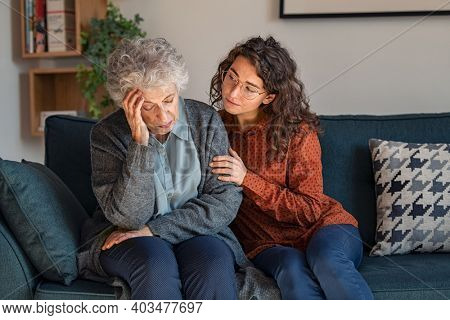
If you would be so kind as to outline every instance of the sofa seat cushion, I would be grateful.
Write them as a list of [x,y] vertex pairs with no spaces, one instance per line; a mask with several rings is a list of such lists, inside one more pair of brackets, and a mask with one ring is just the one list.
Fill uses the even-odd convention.
[[69,286],[63,285],[59,283],[45,280],[42,280],[38,285],[35,292],[34,299],[41,300],[112,300],[116,299],[115,288],[106,284],[87,280],[77,279]]
[[376,299],[450,299],[450,254],[446,253],[424,253],[422,254],[415,254],[373,257],[365,256],[364,257],[359,270],[372,290]]

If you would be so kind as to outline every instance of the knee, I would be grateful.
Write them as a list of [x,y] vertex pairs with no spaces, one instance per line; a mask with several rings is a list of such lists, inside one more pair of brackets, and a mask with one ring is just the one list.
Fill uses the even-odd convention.
[[313,276],[309,267],[307,264],[304,253],[290,248],[280,250],[275,258],[277,262],[275,272],[273,275],[280,289],[283,299],[309,299],[312,290],[314,290],[314,284],[312,284]]
[[311,269],[320,269],[333,270],[337,268],[357,267],[359,264],[362,257],[362,243],[360,238],[358,229],[350,225],[331,225],[319,229],[312,237],[306,251],[306,257]]
[[235,266],[235,261],[233,253],[224,242],[216,238],[212,239],[209,237],[198,237],[197,239],[193,239],[177,249],[177,255],[179,266],[180,274],[185,292],[185,296],[189,299],[235,299],[237,295],[236,289]]
[[329,276],[337,276],[342,267],[347,268],[351,262],[346,256],[343,252],[329,248],[324,247],[319,250],[307,250],[306,257],[308,264],[315,275],[320,278],[320,274],[325,274]]
[[217,275],[226,276],[234,276],[235,270],[233,257],[228,253],[216,253],[218,254],[209,255],[208,258],[202,266],[202,274],[207,278],[214,279]]
[[218,277],[218,275],[221,277],[234,277],[235,271],[235,261],[233,253],[224,242],[218,239],[214,239],[214,244],[211,249],[204,253],[204,255],[195,257],[200,267],[202,275],[207,278],[214,279]]
[[298,278],[304,273],[304,269],[307,267],[304,255],[301,251],[295,250],[289,248],[288,250],[283,250],[278,256],[278,264],[276,273],[279,275],[275,278],[281,279],[281,278],[285,279],[289,281],[293,281]]
[[174,254],[169,244],[163,240],[158,238],[142,238],[143,241],[147,240],[146,245],[143,245],[141,251],[133,263],[134,266],[133,271],[134,276],[138,275],[153,278],[167,278],[167,276],[178,276],[178,265]]
[[221,285],[225,282],[235,281],[235,260],[234,255],[230,248],[222,240],[212,237],[202,236],[192,240],[186,245],[177,249],[177,257],[180,268],[179,268],[181,277],[187,280],[197,279],[203,283],[207,283],[212,286]]

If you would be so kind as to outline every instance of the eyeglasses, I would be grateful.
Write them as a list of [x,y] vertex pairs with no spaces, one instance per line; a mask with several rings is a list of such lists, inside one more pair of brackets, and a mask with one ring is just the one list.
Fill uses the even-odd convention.
[[222,74],[222,82],[224,87],[231,87],[233,88],[239,85],[240,87],[240,92],[243,97],[248,100],[252,100],[259,96],[260,95],[265,93],[268,91],[260,92],[259,93],[259,89],[252,85],[246,83],[242,83],[239,79],[237,75],[231,70],[227,70],[229,71],[223,71]]

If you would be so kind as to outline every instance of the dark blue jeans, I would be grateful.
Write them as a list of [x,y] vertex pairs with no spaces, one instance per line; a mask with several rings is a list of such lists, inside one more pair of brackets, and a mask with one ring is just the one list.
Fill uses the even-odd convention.
[[145,237],[131,238],[100,253],[100,263],[105,272],[111,276],[117,276],[125,280],[131,286],[131,299],[149,300],[164,300],[187,299],[197,300],[226,299],[237,299],[237,292],[235,274],[235,260],[233,252],[222,240],[212,236],[196,236],[177,245],[172,245],[168,242],[158,237]]
[[362,259],[363,248],[358,229],[351,225],[331,225],[319,229],[311,238],[305,253],[290,247],[277,246],[264,250],[253,259],[253,264],[275,279],[281,291],[282,298],[289,300],[299,299],[303,300],[316,299],[373,299],[373,295],[365,280],[357,270]]

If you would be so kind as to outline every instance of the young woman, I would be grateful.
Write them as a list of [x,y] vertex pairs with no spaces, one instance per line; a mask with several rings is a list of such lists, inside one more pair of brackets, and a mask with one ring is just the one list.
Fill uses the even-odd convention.
[[233,182],[243,187],[244,198],[232,228],[242,245],[246,254],[256,266],[275,279],[280,288],[283,299],[374,299],[371,291],[357,269],[362,259],[363,248],[356,221],[337,201],[323,194],[321,150],[318,138],[319,119],[310,109],[303,84],[296,76],[296,64],[287,51],[272,36],[265,39],[257,37],[237,45],[220,64],[211,82],[210,94],[212,105],[224,108],[220,112],[226,126],[231,146],[229,154],[215,157],[210,164],[220,181]]

